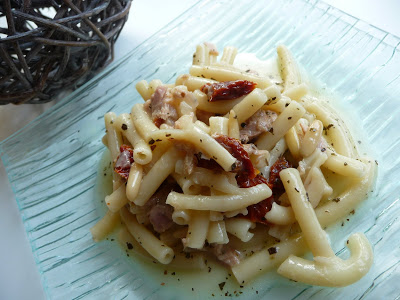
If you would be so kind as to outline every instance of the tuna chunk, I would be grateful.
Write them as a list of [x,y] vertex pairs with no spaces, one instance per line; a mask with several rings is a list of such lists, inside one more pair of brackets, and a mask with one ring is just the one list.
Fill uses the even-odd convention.
[[173,207],[165,203],[168,195],[172,190],[177,190],[178,188],[176,184],[168,181],[168,178],[145,204],[144,208],[147,212],[147,216],[155,231],[159,233],[165,232],[167,230],[173,225],[172,216],[173,211]]
[[265,111],[260,109],[251,117],[245,122],[240,125],[242,129],[240,131],[240,138],[243,143],[247,143],[257,137],[261,134],[270,130],[274,121],[276,120],[277,116],[276,112],[270,111]]
[[178,114],[176,109],[173,104],[174,99],[169,89],[165,86],[160,85],[162,86],[158,86],[151,98],[150,106],[151,108],[151,112],[152,120],[158,128],[162,124],[166,123],[167,125],[174,126],[175,121],[178,119]]
[[218,244],[213,248],[213,252],[217,259],[229,266],[231,267],[240,263],[240,261],[241,253],[227,245]]

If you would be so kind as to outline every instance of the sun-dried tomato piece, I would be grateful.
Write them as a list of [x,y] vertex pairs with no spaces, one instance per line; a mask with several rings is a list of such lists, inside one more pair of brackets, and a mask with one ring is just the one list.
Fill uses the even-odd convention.
[[236,178],[237,183],[240,188],[249,188],[263,183],[266,184],[272,189],[272,185],[270,184],[266,178],[259,174],[257,174],[255,178],[251,179],[244,174],[239,174]]
[[273,202],[275,201],[284,189],[284,188],[279,176],[279,172],[284,169],[292,167],[290,163],[283,157],[280,157],[271,167],[270,174],[268,179],[259,174],[253,179],[246,178],[239,175],[237,178],[238,185],[242,188],[247,188],[263,183],[267,184],[271,188],[272,192],[272,196],[256,204],[247,207],[248,213],[244,218],[251,220],[253,222],[268,224],[268,222],[265,218],[266,213],[271,210]]
[[115,164],[114,171],[119,174],[122,178],[128,179],[131,166],[134,161],[133,156],[133,150],[131,146],[125,145],[121,145],[120,148],[120,153]]
[[283,185],[279,176],[280,171],[287,168],[291,168],[292,166],[282,155],[271,167],[270,172],[268,180],[269,184],[271,184],[272,188],[274,192],[283,191],[284,189]]
[[155,118],[153,121],[154,125],[155,124],[159,129],[161,125],[165,123],[165,122],[166,121],[161,118]]
[[237,159],[237,163],[236,167],[232,171],[238,172],[242,176],[246,176],[250,179],[256,178],[257,171],[254,167],[247,152],[240,141],[234,138],[229,137],[225,135],[217,135],[213,138],[228,151],[231,155]]
[[256,222],[265,224],[269,224],[265,217],[265,214],[271,210],[273,202],[274,202],[274,197],[272,196],[258,203],[247,207],[248,213],[245,217],[245,218],[251,220],[249,221]]
[[245,80],[238,80],[232,81],[221,82],[210,84],[211,83],[205,84],[202,88],[201,86],[201,91],[207,94],[210,102],[222,100],[228,100],[235,99],[248,94],[255,89],[256,83]]

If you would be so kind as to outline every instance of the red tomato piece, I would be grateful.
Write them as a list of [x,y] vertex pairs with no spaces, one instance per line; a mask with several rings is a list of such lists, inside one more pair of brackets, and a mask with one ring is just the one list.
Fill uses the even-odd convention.
[[255,89],[256,83],[244,80],[238,80],[232,81],[221,82],[210,84],[211,83],[205,84],[202,88],[201,86],[201,91],[208,95],[210,102],[222,100],[228,100],[235,99],[248,94]]

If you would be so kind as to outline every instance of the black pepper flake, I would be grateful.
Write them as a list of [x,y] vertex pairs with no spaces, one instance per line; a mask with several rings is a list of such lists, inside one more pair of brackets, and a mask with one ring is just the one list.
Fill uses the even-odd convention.
[[347,166],[348,165],[347,162],[344,162],[344,166]]
[[201,138],[200,140],[201,144],[203,141]]
[[212,269],[210,268],[212,267],[208,267],[208,273],[210,273]]
[[122,124],[121,128],[123,129],[121,130],[127,130],[128,128],[128,127],[126,124]]
[[286,102],[285,107],[289,106],[289,103],[287,103]]
[[221,291],[222,291],[226,283],[227,282],[222,282],[218,284]]
[[338,197],[331,200],[335,202],[340,202],[340,198]]
[[272,101],[276,100],[276,97],[272,97],[271,100],[274,100]]
[[247,124],[243,122],[242,124],[241,122],[241,126],[243,129],[246,125]]
[[161,139],[157,139],[156,142],[158,142],[163,141]]
[[269,248],[268,249],[268,253],[271,255],[277,253],[277,248],[275,247],[271,247]]
[[190,258],[190,253],[185,253],[185,258],[188,259]]
[[346,244],[349,244],[349,240],[348,241],[347,239]]
[[133,245],[131,243],[127,242],[126,243],[127,247],[130,251],[131,250],[133,249]]
[[326,148],[322,148],[321,151],[321,152],[325,152],[326,150]]
[[307,191],[306,194],[306,196],[309,203],[310,201],[309,196]]
[[376,160],[375,159],[375,164],[378,165],[378,161]]
[[326,128],[326,130],[328,130],[335,125],[331,124],[329,124]]
[[164,136],[169,137],[171,136],[171,134],[167,134]]
[[155,143],[154,139],[152,139],[147,143],[151,145]]
[[194,291],[194,288],[192,286],[192,291]]
[[294,190],[295,188],[295,191],[299,193],[299,191],[295,186]]
[[353,215],[355,214],[355,210],[354,209],[349,213]]
[[269,130],[270,133],[273,134],[273,130],[274,131],[272,126]]
[[244,72],[249,73],[250,71],[250,69],[248,69]]
[[288,117],[288,120],[291,120],[292,118],[293,117]]

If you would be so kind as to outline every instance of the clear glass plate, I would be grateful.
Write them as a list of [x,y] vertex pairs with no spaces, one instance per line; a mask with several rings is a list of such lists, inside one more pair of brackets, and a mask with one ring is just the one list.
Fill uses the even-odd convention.
[[[397,284],[400,279],[399,263],[400,215],[400,150],[400,53],[398,49],[400,39],[317,1],[273,1],[233,2],[227,1],[201,1],[129,54],[14,135],[0,144],[0,152],[19,206],[47,296],[54,299],[105,298],[169,299],[212,298],[226,295],[247,299],[267,297],[309,299],[359,299],[398,298],[400,294]],[[134,87],[137,80],[158,78],[165,82],[173,82],[177,75],[188,71],[195,44],[204,41],[213,41],[221,48],[226,45],[236,45],[240,52],[253,52],[262,60],[274,55],[276,44],[285,43],[308,72],[332,89],[339,97],[338,104],[350,118],[355,128],[363,128],[363,139],[370,144],[369,154],[380,162],[375,191],[342,226],[338,225],[328,230],[335,251],[343,258],[349,256],[344,244],[350,233],[363,231],[374,246],[375,262],[368,275],[352,286],[336,289],[303,285],[278,277],[272,272],[256,280],[244,288],[237,288],[236,295],[230,282],[221,292],[212,271],[205,284],[199,280],[191,286],[181,278],[164,275],[158,267],[147,267],[136,261],[127,258],[124,250],[111,241],[94,244],[89,229],[105,213],[101,201],[102,192],[98,187],[103,171],[98,167],[105,150],[100,140],[104,133],[103,114],[110,110],[120,113],[129,110],[134,103],[140,99]]]

